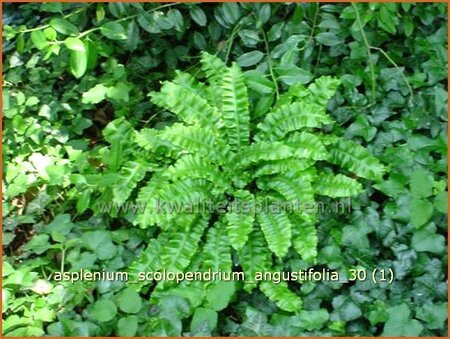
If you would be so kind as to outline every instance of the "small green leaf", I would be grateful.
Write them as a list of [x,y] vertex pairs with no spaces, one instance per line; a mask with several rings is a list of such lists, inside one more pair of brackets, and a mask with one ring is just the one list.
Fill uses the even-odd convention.
[[410,318],[410,310],[406,304],[401,304],[397,306],[388,307],[387,311],[389,315],[388,321],[385,324],[382,336],[404,336],[413,337],[418,336],[422,333],[423,327],[417,320]]
[[194,6],[189,9],[189,13],[191,17],[198,25],[202,26],[206,26],[207,20],[206,16],[204,12],[201,8],[197,6]]
[[138,317],[136,316],[127,316],[129,317],[122,318],[118,321],[117,326],[117,334],[122,337],[131,337],[135,336],[136,333],[138,328]]
[[70,70],[73,75],[77,78],[79,78],[85,74],[87,67],[87,55],[86,51],[71,51],[70,54]]
[[425,171],[420,169],[413,172],[411,176],[410,186],[413,197],[419,198],[423,198],[428,197],[432,195],[433,182],[434,182],[433,178]]
[[320,43],[327,46],[335,46],[339,44],[342,44],[344,41],[335,34],[330,32],[324,32],[316,35],[316,40]]
[[82,103],[85,104],[96,104],[104,100],[105,99],[108,88],[106,87],[102,84],[98,84],[86,92],[83,93],[82,98]]
[[123,40],[127,39],[127,36],[125,30],[122,25],[116,22],[108,22],[101,26],[100,29],[101,33],[106,37],[113,40]]
[[135,314],[139,312],[142,306],[142,300],[139,295],[135,290],[131,288],[126,289],[120,293],[118,300],[118,305],[120,310],[126,313],[130,313]]
[[421,199],[413,198],[411,204],[411,223],[417,228],[423,225],[431,218],[433,211],[433,204],[430,202],[426,200]]
[[37,49],[41,50],[48,46],[48,41],[47,43],[46,37],[43,31],[39,30],[31,32],[30,38],[33,44]]
[[277,74],[279,79],[287,85],[290,86],[297,83],[302,84],[306,84],[312,80],[313,76],[310,72],[300,68],[294,65],[287,65],[283,66],[279,66],[274,69]]
[[218,281],[209,289],[206,295],[206,300],[208,301],[208,305],[214,310],[219,311],[227,307],[232,297],[235,292],[235,285],[233,281]]
[[117,308],[115,304],[110,300],[100,300],[95,302],[90,310],[90,315],[96,320],[100,322],[106,322],[112,320],[116,316],[117,312]]
[[50,20],[49,25],[58,32],[65,35],[72,35],[74,36],[79,34],[79,31],[77,27],[73,24],[67,20],[62,18],[54,18]]
[[216,328],[218,320],[218,315],[216,311],[210,309],[204,308],[197,308],[194,314],[191,322],[190,329],[193,333],[194,332],[198,331],[202,326],[208,326],[209,330],[212,330]]
[[259,51],[251,51],[253,52],[246,53],[242,55],[236,60],[238,64],[242,67],[247,67],[252,66],[256,64],[261,61],[265,54]]
[[445,191],[436,196],[434,203],[435,208],[439,211],[445,214],[449,213],[448,212],[448,193],[449,192]]
[[229,22],[227,23],[233,24],[237,22],[241,16],[240,7],[238,3],[230,2],[226,3],[223,3],[222,7],[224,18]]
[[414,25],[411,19],[407,18],[405,18],[403,25],[404,32],[407,37],[409,37],[411,36],[414,29]]
[[443,252],[445,248],[445,238],[441,235],[433,232],[427,229],[426,229],[415,232],[412,238],[412,246],[416,251],[421,252],[429,252],[439,254]]
[[65,46],[69,49],[73,51],[84,52],[86,52],[86,49],[84,44],[80,39],[76,38],[68,37],[64,42]]

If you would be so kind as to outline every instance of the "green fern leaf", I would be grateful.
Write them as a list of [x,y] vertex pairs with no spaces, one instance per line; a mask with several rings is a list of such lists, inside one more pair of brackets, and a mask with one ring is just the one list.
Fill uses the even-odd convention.
[[289,176],[280,174],[276,176],[257,181],[258,187],[264,190],[273,190],[279,192],[287,202],[296,203],[294,202],[310,203],[314,202],[314,191],[311,184],[312,178],[312,174],[307,172],[302,172]]
[[313,134],[305,132],[296,132],[289,135],[285,140],[285,144],[295,149],[295,155],[301,158],[317,160],[324,160],[328,158],[328,152],[325,146],[318,137]]
[[227,188],[228,184],[223,172],[222,172],[207,159],[198,155],[185,154],[181,157],[171,166],[166,169],[162,174],[164,176],[174,181],[181,178],[189,177],[193,179],[206,179],[218,186],[225,188]]
[[264,237],[260,230],[255,229],[248,238],[246,245],[239,250],[238,254],[240,259],[240,263],[246,276],[246,280],[244,288],[247,292],[251,292],[257,285],[255,278],[257,272],[265,272],[269,270],[272,265],[271,260],[271,255],[267,248],[267,245],[264,239]]
[[211,271],[217,272],[222,271],[227,272],[231,271],[232,266],[232,262],[230,253],[230,249],[228,239],[226,235],[226,230],[223,224],[219,221],[212,227],[208,231],[206,243],[203,249],[203,263],[202,265],[204,269],[211,269]]
[[380,180],[385,172],[385,168],[370,152],[360,145],[352,141],[341,139],[329,147],[329,151],[330,155],[329,160],[332,163],[340,166],[354,173],[360,177],[372,180]]
[[283,106],[279,109],[267,115],[264,121],[257,126],[260,132],[257,135],[257,140],[281,140],[287,133],[306,128],[313,128],[321,126],[323,124],[328,124],[332,123],[331,118],[321,109],[316,105],[309,104],[302,102],[295,102],[292,104]]
[[297,295],[294,292],[290,291],[286,282],[282,281],[278,284],[269,281],[265,281],[260,284],[260,290],[272,301],[276,302],[277,306],[281,309],[288,312],[293,312],[297,313],[301,310],[302,306],[302,299]]
[[228,162],[230,156],[229,149],[227,146],[220,142],[215,133],[210,130],[196,126],[185,126],[181,124],[175,124],[161,131],[160,135],[160,139],[169,141],[173,145],[178,147],[193,154],[198,154],[201,156],[215,160],[220,163]]
[[250,122],[248,96],[244,78],[241,70],[234,62],[232,67],[226,69],[223,75],[222,88],[222,105],[221,107],[222,117],[225,127],[228,143],[233,150],[239,150],[243,146],[248,145],[250,133],[249,130],[249,120]]
[[144,211],[136,216],[136,219],[134,220],[134,224],[138,225],[142,228],[147,228],[162,222],[166,219],[164,214],[156,213],[155,208],[157,201],[157,194],[161,188],[163,188],[167,183],[166,179],[161,176],[160,174],[156,174],[148,181],[147,185],[142,188],[139,193],[136,202],[137,205],[144,206]]
[[262,176],[275,174],[280,173],[286,173],[290,172],[295,173],[304,171],[311,167],[315,162],[313,159],[299,159],[293,158],[291,159],[287,159],[268,161],[260,165],[255,171],[253,175],[254,179],[255,178]]
[[340,80],[336,78],[329,76],[322,76],[314,81],[308,88],[308,89],[311,94],[307,97],[315,103],[322,107],[326,107],[328,102],[335,94],[337,89],[340,84]]
[[119,182],[114,185],[113,188],[114,200],[113,198],[114,203],[121,204],[125,202],[128,198],[135,187],[136,187],[137,183],[143,179],[148,169],[147,165],[131,161],[133,162],[129,162],[121,168],[120,174],[120,178]]
[[307,221],[302,220],[298,215],[294,215],[290,214],[290,219],[292,223],[293,235],[293,245],[295,250],[301,257],[304,260],[311,263],[315,263],[317,256],[317,248],[318,240],[316,226],[315,228],[314,224]]
[[203,232],[207,225],[207,220],[199,215],[195,223],[193,223],[187,232],[183,230],[173,232],[169,237],[169,242],[165,244],[161,256],[163,267],[168,271],[176,272],[179,271],[183,271],[191,263],[191,259],[198,249],[198,244]]
[[280,142],[258,142],[246,147],[240,152],[239,157],[239,165],[243,167],[247,166],[253,163],[256,163],[260,161],[267,161],[285,159],[289,158],[293,156],[294,152],[289,146],[287,146]]
[[[164,244],[168,241],[167,234],[161,233],[157,239],[150,239],[146,248],[139,255],[138,259],[135,260],[127,270],[130,276],[138,276],[140,272],[156,272],[162,268],[161,256]],[[132,285],[139,290],[149,282],[144,281],[130,280]]]
[[226,65],[221,59],[206,52],[201,52],[201,59],[202,68],[208,80],[211,85],[216,86],[222,82],[223,76],[226,70]]
[[232,211],[228,212],[225,216],[227,223],[227,228],[228,236],[230,243],[234,249],[238,250],[244,246],[248,239],[249,234],[252,232],[255,218],[253,212],[244,210],[248,206],[253,206],[254,202],[254,197],[251,193],[247,191],[241,190],[242,191],[237,191],[233,194],[238,200],[238,204],[239,211]]
[[219,120],[219,114],[206,100],[196,93],[186,88],[172,82],[165,82],[159,92],[153,92],[149,94],[153,103],[170,111],[176,114],[187,124],[198,124],[201,126],[213,128],[216,126]]
[[317,182],[314,183],[314,188],[318,195],[323,195],[328,196],[334,198],[355,196],[363,191],[361,184],[354,179],[348,177],[341,174],[334,175],[327,173],[320,173]]
[[264,211],[257,215],[257,220],[260,225],[263,232],[269,248],[272,252],[280,258],[283,258],[287,253],[291,244],[291,224],[286,214],[283,212],[276,214]]

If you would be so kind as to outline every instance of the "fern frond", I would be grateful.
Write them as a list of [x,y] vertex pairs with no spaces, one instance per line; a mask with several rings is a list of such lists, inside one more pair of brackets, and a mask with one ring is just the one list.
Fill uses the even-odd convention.
[[258,180],[257,183],[260,188],[264,190],[273,190],[279,192],[287,202],[293,202],[297,201],[310,203],[314,201],[314,191],[311,184],[313,173],[301,172],[294,175],[289,176],[281,174],[276,176]]
[[207,270],[210,269],[213,271],[218,272],[221,270],[226,272],[231,271],[232,267],[232,263],[229,244],[224,225],[220,221],[215,223],[215,225],[209,229],[207,236],[207,240],[202,252],[203,260],[202,267]]
[[176,146],[193,154],[198,154],[201,156],[215,160],[220,163],[228,162],[230,153],[229,149],[226,145],[222,144],[213,131],[197,126],[185,126],[181,124],[175,124],[169,127],[168,127],[161,131],[160,136],[161,139],[169,141],[172,145]]
[[306,100],[309,94],[309,92],[306,87],[302,84],[296,83],[289,87],[288,91],[280,95],[279,99],[276,102],[273,108],[272,107],[272,111],[276,111],[277,110],[283,106],[288,105],[295,101]]
[[290,221],[287,216],[284,212],[280,211],[282,213],[268,213],[265,211],[257,215],[257,220],[260,225],[263,232],[269,248],[274,254],[280,258],[283,258],[287,253],[291,245],[291,237],[292,233]]
[[[239,200],[238,204],[239,211],[232,211],[228,212],[225,216],[227,223],[227,228],[228,236],[231,245],[234,249],[238,250],[244,246],[248,239],[249,234],[252,232],[255,218],[252,209],[254,202],[255,202],[254,197],[250,192],[244,190],[240,190],[235,192],[234,196]],[[243,209],[251,209],[247,210]]]
[[265,243],[264,237],[260,230],[255,229],[248,238],[246,245],[239,250],[238,254],[240,259],[240,263],[247,278],[244,288],[247,292],[251,292],[257,285],[255,278],[257,272],[264,272],[269,270],[272,265],[270,252],[268,251],[266,241]]
[[198,155],[186,154],[181,157],[171,166],[166,169],[162,174],[164,176],[174,181],[180,178],[189,177],[193,179],[206,179],[218,186],[226,188],[228,184],[223,172],[222,172],[207,159]]
[[136,204],[144,207],[144,211],[136,216],[136,219],[134,220],[134,224],[138,225],[142,228],[147,228],[165,220],[166,219],[164,214],[156,213],[155,208],[157,201],[157,194],[161,188],[167,185],[167,180],[160,175],[161,174],[156,174],[148,181],[147,185],[143,187],[140,191],[136,200]]
[[113,202],[119,204],[124,203],[128,198],[135,187],[136,187],[137,183],[143,179],[148,169],[149,168],[145,165],[138,162],[132,161],[122,167],[120,171],[120,180],[113,187],[113,191],[114,197]]
[[293,158],[291,159],[285,159],[269,161],[259,165],[259,166],[254,173],[253,176],[255,178],[262,176],[275,174],[280,173],[286,173],[290,172],[295,173],[304,171],[311,167],[315,162],[313,159],[301,159]]
[[169,242],[165,244],[161,256],[163,266],[168,271],[176,272],[177,271],[183,271],[190,264],[192,256],[194,255],[198,248],[198,244],[203,232],[207,225],[207,220],[199,215],[186,233],[185,230],[172,232],[169,238]]
[[[154,272],[159,270],[162,268],[161,257],[162,250],[164,244],[168,241],[167,234],[161,233],[157,239],[150,239],[146,248],[140,253],[138,258],[130,265],[127,271],[131,276],[137,276],[141,272]],[[136,281],[133,285],[139,290],[145,285],[146,281]]]
[[207,99],[208,94],[207,89],[207,88],[204,83],[197,81],[197,79],[190,74],[185,72],[182,72],[178,70],[176,70],[176,75],[172,81],[174,83],[182,87],[203,98],[203,99]]
[[206,52],[201,52],[201,58],[200,60],[202,65],[202,69],[205,73],[206,77],[211,85],[216,86],[221,83],[224,74],[226,69],[226,65],[221,59]]
[[243,146],[248,145],[250,133],[249,130],[249,122],[250,120],[248,95],[247,90],[242,72],[238,65],[234,63],[231,67],[226,69],[222,76],[223,76],[221,97],[222,101],[221,111],[227,137],[228,143],[233,150],[239,150]]
[[327,196],[334,198],[355,196],[363,191],[361,184],[354,179],[353,179],[341,174],[334,175],[329,173],[319,173],[317,180],[314,184],[314,188],[317,194]]
[[272,301],[276,302],[277,306],[281,309],[288,312],[293,312],[297,313],[301,310],[302,306],[302,299],[288,288],[287,282],[282,281],[278,284],[269,281],[265,281],[260,283],[260,290]]
[[291,158],[295,152],[289,147],[280,142],[258,142],[246,147],[240,152],[239,157],[239,165],[243,167],[247,166],[253,163],[256,163],[260,161],[268,161],[284,159]]
[[316,80],[307,88],[311,94],[307,97],[312,101],[320,106],[325,107],[330,99],[334,96],[338,87],[340,84],[340,80],[336,78],[329,76],[322,76]]
[[212,197],[212,189],[213,185],[209,182],[203,179],[192,179],[188,177],[185,177],[167,185],[163,189],[158,192],[157,196],[163,200],[168,202],[174,206],[180,206],[184,204],[194,205],[195,204],[206,200]]
[[328,158],[328,154],[327,150],[325,146],[322,142],[320,138],[313,134],[305,132],[294,132],[287,137],[284,142],[287,145],[295,149],[295,155],[301,158],[317,160],[324,160]]
[[219,120],[219,115],[215,108],[209,105],[207,101],[195,92],[172,82],[165,82],[161,88],[160,92],[151,92],[149,95],[153,103],[174,113],[183,121],[187,124],[199,124],[200,126],[214,128],[216,127]]
[[303,102],[294,102],[292,104],[280,107],[279,109],[267,115],[264,121],[257,125],[259,132],[257,135],[257,140],[281,140],[287,133],[306,128],[313,128],[321,126],[323,124],[329,124],[333,122],[321,107]]
[[304,261],[311,263],[315,263],[317,256],[317,246],[318,242],[317,231],[314,223],[302,220],[298,215],[289,215],[292,224],[293,234],[293,245],[295,250],[301,257]]
[[332,163],[340,166],[354,173],[360,177],[372,180],[380,180],[385,172],[385,167],[366,149],[357,143],[349,140],[340,139],[329,147],[330,156],[328,160]]

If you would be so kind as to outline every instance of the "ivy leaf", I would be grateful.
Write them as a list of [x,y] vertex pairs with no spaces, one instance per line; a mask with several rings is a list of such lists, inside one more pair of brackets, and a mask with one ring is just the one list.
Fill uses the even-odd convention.
[[431,218],[433,211],[433,204],[430,202],[426,200],[421,199],[413,198],[411,202],[411,223],[417,228],[418,228],[423,225]]
[[96,104],[104,100],[105,99],[108,88],[106,87],[102,84],[98,84],[82,94],[82,103],[85,104]]
[[90,310],[90,315],[96,320],[100,322],[106,322],[112,320],[116,316],[117,312],[117,308],[115,304],[110,300],[99,300],[94,303]]
[[439,254],[443,252],[445,248],[445,238],[441,235],[427,229],[423,229],[414,233],[411,244],[414,249],[419,252],[429,252]]
[[139,312],[142,306],[142,300],[139,295],[135,290],[131,288],[128,288],[123,291],[120,294],[118,298],[118,305],[120,310],[126,313],[130,313],[135,314]]
[[129,316],[119,319],[119,320],[117,324],[117,333],[119,336],[126,337],[134,337],[138,329],[138,317],[136,316]]
[[200,327],[206,325],[209,330],[210,331],[216,328],[218,320],[218,316],[216,311],[206,308],[197,308],[193,316],[191,323],[190,328],[192,332],[196,332],[199,331]]
[[446,325],[445,321],[447,320],[447,301],[442,303],[436,303],[434,304],[428,303],[416,309],[416,317],[424,321],[428,324],[428,329],[443,329]]
[[387,310],[389,317],[385,325],[381,336],[402,336],[413,337],[418,336],[422,333],[423,327],[417,320],[411,319],[410,314],[410,310],[406,304],[399,304],[401,305],[389,307]]
[[413,172],[411,176],[410,186],[413,197],[419,198],[423,198],[428,197],[432,194],[432,190],[434,181],[432,177],[425,171],[420,169]]
[[122,25],[116,22],[110,22],[106,23],[100,27],[100,31],[103,35],[109,39],[116,40],[123,40],[127,39],[127,35]]
[[219,311],[227,307],[231,299],[235,292],[235,283],[232,281],[218,281],[210,287],[206,295],[206,300],[208,301],[208,305],[214,310]]

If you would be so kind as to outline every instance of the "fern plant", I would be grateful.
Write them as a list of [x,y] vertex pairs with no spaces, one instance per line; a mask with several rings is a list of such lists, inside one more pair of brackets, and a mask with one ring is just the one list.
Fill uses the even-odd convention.
[[[209,210],[195,211],[181,210],[161,213],[156,206],[167,204],[189,206],[208,201],[228,207],[234,202],[246,202],[252,206],[298,201],[313,204],[319,195],[334,198],[354,196],[362,191],[362,185],[357,179],[379,180],[385,170],[375,157],[358,143],[327,133],[324,127],[333,124],[332,117],[325,112],[327,104],[339,85],[339,80],[329,76],[323,76],[307,87],[295,85],[281,95],[268,114],[262,117],[255,116],[249,100],[246,81],[238,64],[228,67],[216,57],[203,52],[201,61],[206,81],[201,83],[188,73],[178,72],[173,81],[163,83],[160,90],[149,94],[151,102],[177,115],[179,122],[161,129],[146,128],[135,132],[134,141],[160,166],[153,166],[151,178],[140,188],[136,202],[145,205],[144,211],[135,218],[134,223],[142,228],[154,228],[156,237],[150,240],[147,248],[130,268],[131,272],[152,271],[229,271],[242,269],[247,280],[242,288],[249,293],[257,287],[282,309],[291,312],[298,312],[302,306],[301,298],[283,282],[279,284],[253,281],[254,273],[281,270],[282,259],[288,254],[297,255],[310,264],[314,264],[317,254],[317,214],[300,210],[291,211],[282,209],[274,212],[263,210],[258,213],[245,213],[224,208],[220,211]],[[190,299],[195,306],[208,303],[205,296],[218,282],[185,281],[179,285],[161,281],[152,294],[154,300],[163,295],[178,293],[189,298],[190,293],[199,293]]]

